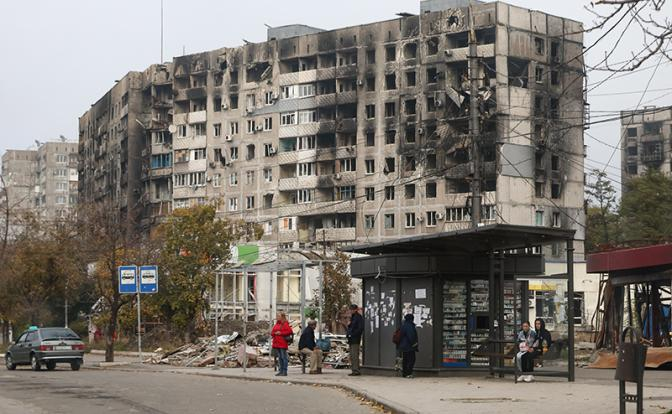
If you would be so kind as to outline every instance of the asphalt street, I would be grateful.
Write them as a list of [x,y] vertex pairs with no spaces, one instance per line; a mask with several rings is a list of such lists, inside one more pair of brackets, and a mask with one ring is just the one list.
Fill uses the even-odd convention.
[[109,370],[84,369],[74,373],[64,366],[54,371],[33,372],[23,366],[12,372],[0,367],[0,414],[38,414],[53,413],[76,414],[107,413],[189,414],[210,413],[354,413],[375,413],[380,411],[362,403],[344,392],[333,388],[295,385],[253,381],[244,381],[188,375],[177,375],[166,372],[128,372]]

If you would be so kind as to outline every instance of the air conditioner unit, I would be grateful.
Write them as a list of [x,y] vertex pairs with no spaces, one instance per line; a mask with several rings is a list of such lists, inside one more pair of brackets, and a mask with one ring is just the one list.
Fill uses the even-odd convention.
[[216,168],[216,163],[214,162],[210,162],[209,164],[210,168],[214,168],[212,169]]
[[444,219],[444,214],[439,212],[439,213],[436,214],[436,218],[437,220],[441,220]]
[[424,129],[422,128],[418,128],[417,132],[419,135],[423,135],[424,133]]
[[226,135],[225,137],[225,141],[229,141],[228,142],[232,141],[232,136],[230,135]]
[[263,125],[256,125],[255,130],[258,131],[262,131],[263,129]]
[[208,176],[207,178],[206,176],[206,182],[210,182],[212,181],[212,177]]
[[442,107],[443,105],[443,101],[440,99],[436,99],[435,102],[435,106],[438,107]]
[[224,103],[224,104],[221,105],[221,109],[224,110],[228,110],[228,105]]
[[417,216],[416,219],[418,222],[422,222],[424,218],[423,216]]
[[268,153],[271,155],[275,155],[276,154],[276,150],[273,146],[269,147]]
[[340,173],[336,173],[334,176],[335,179],[337,180],[341,180],[342,176]]
[[275,101],[279,100],[280,97],[278,93],[274,93],[272,96],[272,100]]
[[453,54],[452,50],[444,50],[444,53],[446,57],[452,57],[453,55]]
[[363,86],[364,85],[364,81],[360,79],[357,81],[357,85],[359,86]]

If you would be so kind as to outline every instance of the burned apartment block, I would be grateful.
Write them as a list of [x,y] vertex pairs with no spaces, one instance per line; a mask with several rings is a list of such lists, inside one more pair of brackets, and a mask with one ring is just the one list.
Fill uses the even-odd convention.
[[153,65],[143,72],[130,72],[120,80],[79,119],[79,176],[79,195],[82,202],[103,204],[119,212],[120,217],[136,229],[146,229],[154,222],[171,211],[171,189],[172,159],[171,138],[168,128],[171,123],[172,105],[172,83],[169,65]]
[[[178,57],[173,60],[173,208],[217,200],[221,216],[263,223],[267,240],[288,248],[390,239],[469,226],[471,179],[475,167],[470,156],[468,53],[469,12],[467,7],[435,10],[428,3],[429,11],[388,21],[328,31],[298,25],[269,29],[267,42]],[[474,23],[478,43],[480,143],[484,222],[576,228],[582,240],[583,204],[583,75],[581,23],[497,2],[474,5]]]
[[[651,106],[635,111],[621,111],[621,158],[623,182],[626,184],[627,179],[645,174],[650,169],[656,169],[668,175],[672,174],[672,106],[660,107]],[[628,190],[624,184],[623,191]]]
[[[300,24],[268,29],[268,41],[177,57],[168,65],[156,65],[142,73],[130,72],[80,119],[80,194],[85,201],[111,197],[149,226],[169,210],[214,201],[221,217],[259,222],[265,228],[264,242],[285,248],[335,246],[340,244],[381,240],[469,227],[472,179],[475,167],[482,173],[482,222],[576,228],[578,240],[583,240],[583,72],[581,23],[498,2],[474,4],[473,19],[477,43],[478,103],[481,132],[477,137],[481,163],[473,164],[469,123],[469,9],[464,1],[423,1],[420,15],[407,14],[392,20],[327,31]],[[578,243],[577,254],[582,254],[582,243]]]

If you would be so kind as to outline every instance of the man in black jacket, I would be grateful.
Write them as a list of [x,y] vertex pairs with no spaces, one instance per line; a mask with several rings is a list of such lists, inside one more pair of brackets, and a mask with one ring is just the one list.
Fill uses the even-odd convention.
[[400,329],[401,333],[401,336],[398,348],[402,353],[403,358],[402,369],[402,376],[406,378],[413,378],[413,371],[416,357],[416,353],[418,350],[418,336],[413,314],[405,314],[404,321]]
[[310,374],[320,374],[322,371],[322,350],[316,346],[314,331],[317,324],[315,320],[310,320],[300,336],[298,347],[300,352],[310,359]]
[[351,321],[347,328],[347,338],[349,346],[349,350],[352,372],[349,376],[357,376],[361,375],[360,370],[360,347],[361,339],[364,329],[364,320],[358,311],[359,307],[355,304],[350,305],[351,315]]

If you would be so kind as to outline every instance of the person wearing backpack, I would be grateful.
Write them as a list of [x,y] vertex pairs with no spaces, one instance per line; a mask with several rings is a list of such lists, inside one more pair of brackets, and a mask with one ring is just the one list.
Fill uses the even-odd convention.
[[289,343],[293,342],[293,332],[287,320],[285,312],[279,312],[276,316],[276,322],[271,331],[272,341],[272,347],[276,352],[278,356],[279,368],[276,376],[287,376],[288,364],[288,347]]
[[[402,353],[403,362],[402,363],[402,376],[406,378],[413,378],[413,371],[418,350],[418,336],[413,314],[410,313],[405,315],[400,331],[398,348]],[[393,340],[396,340],[396,332]]]

